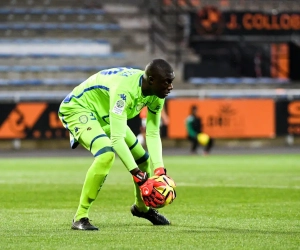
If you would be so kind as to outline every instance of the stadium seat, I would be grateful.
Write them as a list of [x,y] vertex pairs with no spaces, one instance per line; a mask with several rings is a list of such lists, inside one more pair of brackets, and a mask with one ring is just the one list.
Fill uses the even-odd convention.
[[8,58],[12,57],[21,58],[28,57],[35,58],[48,57],[52,58],[67,57],[73,57],[84,58],[88,57],[109,58],[123,58],[125,54],[117,52],[113,54],[110,43],[105,40],[95,39],[96,40],[80,39],[79,40],[73,39],[7,39],[0,39],[0,58]]
[[93,23],[1,23],[0,25],[0,29],[3,30],[31,30],[29,29],[36,30],[47,30],[51,29],[70,30],[98,30],[96,31],[105,30],[119,30],[120,26],[117,24],[109,23],[105,24]]
[[45,78],[47,79],[0,79],[0,85],[75,85],[79,84],[85,80],[85,79],[50,79]]
[[226,78],[211,78],[191,77],[188,82],[192,84],[199,85],[204,85],[208,84],[215,85],[230,85],[234,84],[236,85],[240,84],[242,85],[247,84],[251,85],[256,84],[280,84],[289,83],[289,79],[285,79],[266,77],[255,78],[251,77],[243,77],[237,78],[239,77],[233,78],[234,77]]
[[101,15],[105,14],[105,11],[101,9],[92,9],[72,8],[15,8],[13,7],[9,8],[5,7],[6,8],[0,8],[0,14],[33,14],[44,15],[42,14],[51,15],[62,15],[60,14],[68,15],[77,14],[88,15],[93,14],[97,15]]
[[[34,65],[14,66],[0,65],[0,72],[17,72],[21,73],[28,72],[84,72],[99,71],[107,68],[107,66],[86,66],[72,65],[58,66],[52,65],[42,66]],[[129,66],[132,68],[140,68],[137,66]],[[110,66],[111,68],[114,66]]]
[[[119,15],[106,8],[106,10],[102,9],[102,4],[95,4],[88,1],[58,0],[3,0],[0,4],[0,31],[2,35],[0,39],[0,85],[34,85],[33,89],[37,89],[41,86],[69,85],[78,84],[91,74],[114,65],[119,66],[130,63],[132,59],[127,60],[126,56],[127,52],[114,52],[114,47],[120,51],[123,40],[118,38],[120,33],[122,37],[128,36],[118,22],[122,23]],[[112,44],[102,40],[94,40],[95,37],[99,38],[106,37]]]
[[71,58],[115,58],[124,58],[125,56],[125,54],[121,52],[113,52],[115,53],[103,54],[81,54],[75,55],[77,54],[70,55],[66,54],[54,53],[30,53],[26,54],[0,53],[0,58],[60,58],[64,57]]

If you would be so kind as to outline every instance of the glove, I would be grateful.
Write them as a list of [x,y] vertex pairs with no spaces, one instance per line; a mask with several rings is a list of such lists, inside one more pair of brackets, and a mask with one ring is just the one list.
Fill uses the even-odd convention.
[[154,175],[158,176],[165,175],[166,175],[167,170],[163,167],[159,167],[160,168],[156,168],[154,171]]
[[160,167],[154,170],[154,175],[159,176],[165,175],[166,176],[174,182],[174,180],[170,177],[167,175],[167,171],[164,167]]
[[[151,192],[150,196],[144,196],[142,197],[146,206],[150,207],[155,208],[159,207],[164,204],[165,200],[165,197],[154,189],[153,188],[152,194]],[[155,184],[154,185],[155,187]]]
[[137,173],[133,175],[133,178],[135,182],[139,185],[140,192],[146,206],[149,206],[154,208],[159,206],[163,204],[165,200],[164,201],[165,197],[159,193],[158,193],[154,187],[158,187],[160,185],[156,181],[152,179],[148,179],[148,177],[147,173],[140,171],[137,172]]
[[150,196],[152,192],[153,188],[153,184],[154,180],[148,179],[148,176],[146,172],[138,171],[137,173],[133,175],[133,178],[134,180],[138,185],[140,189],[142,196]]
[[173,183],[173,185],[170,185],[174,188],[176,187],[176,183],[175,182],[171,177],[167,175],[167,171],[164,167],[160,167],[154,170],[154,175],[159,176],[165,175],[166,177],[170,179]]

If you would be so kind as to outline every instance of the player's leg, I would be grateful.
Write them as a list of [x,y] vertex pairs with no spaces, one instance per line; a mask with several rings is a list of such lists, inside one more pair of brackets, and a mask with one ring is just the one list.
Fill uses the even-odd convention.
[[143,118],[141,119],[140,134],[137,135],[138,142],[144,147],[146,147],[146,140],[145,136],[146,132],[146,118]]
[[[150,166],[150,160],[149,155],[138,141],[138,140],[129,127],[127,127],[125,141],[129,148],[140,170],[147,173],[149,177],[153,175],[152,174]],[[147,212],[149,209],[144,203],[143,199],[141,197],[140,190],[138,186],[134,181],[134,187],[135,203],[137,207],[138,207],[140,211]]]
[[[150,165],[150,161],[148,153],[145,150],[129,127],[127,127],[125,141],[131,152],[138,166],[141,170],[141,171],[145,172],[150,176],[152,175]],[[150,209],[145,205],[140,193],[140,190],[138,186],[134,181],[134,187],[135,203],[138,207],[140,211],[142,211],[146,212]],[[103,127],[103,129],[108,136],[110,136],[110,129],[109,125]]]
[[214,144],[214,139],[210,137],[208,142],[206,146],[204,148],[204,152],[207,154],[209,154]]
[[89,223],[89,211],[92,204],[99,192],[114,161],[115,154],[111,146],[111,142],[110,140],[101,127],[99,123],[91,112],[83,111],[78,113],[69,115],[64,115],[60,112],[60,118],[63,122],[64,126],[68,129],[73,136],[75,140],[92,153],[94,157],[94,161],[88,170],[85,179],[81,193],[79,206],[75,215],[72,227],[73,229],[88,230],[95,230],[99,229]]
[[188,139],[190,140],[191,144],[191,153],[193,154],[197,153],[198,143],[197,137],[193,137],[189,136]]
[[[133,181],[134,185],[135,203],[131,208],[131,213],[135,216],[146,219],[155,225],[169,225],[170,223],[167,218],[162,215],[158,213],[158,211],[153,209],[146,206],[142,198],[138,185]],[[125,141],[129,148],[138,166],[143,172],[147,172],[148,176],[152,176],[152,171],[150,165],[150,158],[148,154],[139,142],[129,127],[127,127],[126,136]]]
[[140,128],[140,134],[137,135],[137,139],[140,144],[144,147],[146,147],[145,135],[145,131],[146,132],[144,127],[142,125]]
[[113,163],[115,158],[115,154],[112,148],[110,140],[101,127],[100,124],[93,124],[93,126],[90,126],[83,130],[79,138],[79,143],[93,154],[94,160],[87,172],[86,175],[81,194],[80,201],[75,217],[75,222],[83,218],[89,218],[89,211],[91,206],[93,202],[96,198],[101,188],[104,183],[107,176]]

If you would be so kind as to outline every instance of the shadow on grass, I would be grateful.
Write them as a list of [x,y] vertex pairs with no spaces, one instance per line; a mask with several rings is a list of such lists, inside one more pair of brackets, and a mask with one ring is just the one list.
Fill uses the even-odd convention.
[[190,228],[191,227],[184,229],[183,230],[178,228],[180,230],[178,231],[189,233],[206,233],[215,232],[233,234],[268,234],[285,235],[289,235],[300,234],[300,230],[298,231],[289,231],[269,230],[249,229],[227,228],[229,227],[198,227]]
[[156,231],[156,229],[161,232],[165,230],[169,231],[171,226],[171,229],[177,232],[188,233],[216,233],[239,234],[260,234],[291,235],[300,234],[300,230],[298,231],[290,231],[270,230],[248,229],[243,229],[224,227],[207,227],[183,226],[175,224],[168,226],[155,226],[150,223],[146,222],[142,224],[138,222],[131,222],[133,223],[104,224],[100,225],[101,230],[117,230],[122,230],[132,232],[133,228],[137,229],[138,232],[149,232],[150,227],[152,231]]

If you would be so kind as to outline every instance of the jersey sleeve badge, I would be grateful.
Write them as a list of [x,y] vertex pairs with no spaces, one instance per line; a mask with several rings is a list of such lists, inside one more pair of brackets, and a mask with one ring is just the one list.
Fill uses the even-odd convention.
[[120,99],[116,101],[116,102],[113,108],[112,112],[116,114],[121,115],[123,113],[125,106],[126,96],[127,95],[123,94],[118,95],[120,96]]

